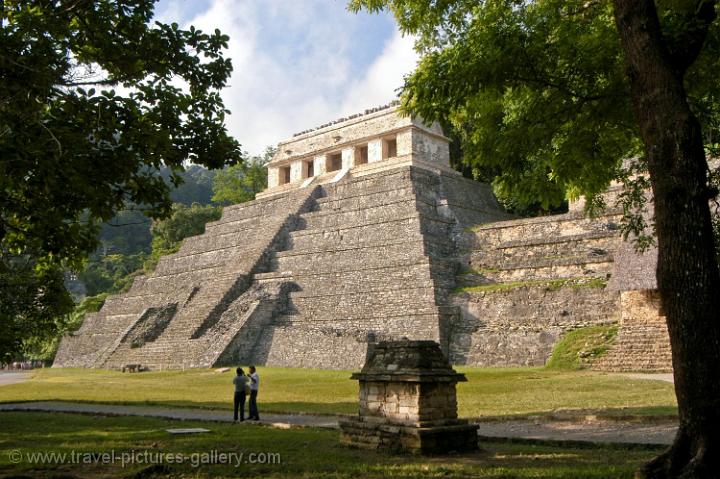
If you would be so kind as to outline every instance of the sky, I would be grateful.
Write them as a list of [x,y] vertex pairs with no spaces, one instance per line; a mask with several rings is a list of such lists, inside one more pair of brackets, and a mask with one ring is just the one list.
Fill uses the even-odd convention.
[[222,94],[226,106],[231,112],[227,119],[228,129],[251,155],[261,154],[267,147],[289,138],[295,133],[315,127],[335,119],[388,103],[395,98],[404,76],[412,71],[417,61],[411,37],[401,35],[391,14],[352,13],[347,10],[345,0],[161,0],[156,7],[156,19],[168,23],[175,22],[185,28],[191,25],[208,32],[219,29],[231,38],[225,55],[232,59],[234,72]]

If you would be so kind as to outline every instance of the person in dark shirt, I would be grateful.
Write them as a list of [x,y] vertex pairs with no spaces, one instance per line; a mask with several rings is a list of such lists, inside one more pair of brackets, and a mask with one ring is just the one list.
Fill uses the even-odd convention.
[[237,375],[233,378],[234,390],[234,422],[238,422],[238,410],[240,413],[240,421],[244,421],[244,411],[249,379],[244,373],[242,368],[238,367],[236,371]]

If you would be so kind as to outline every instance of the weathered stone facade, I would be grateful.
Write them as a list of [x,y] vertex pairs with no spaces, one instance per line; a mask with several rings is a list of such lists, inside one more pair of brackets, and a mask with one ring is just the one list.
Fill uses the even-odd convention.
[[447,140],[437,125],[429,127],[412,118],[399,116],[392,106],[329,125],[282,143],[269,167],[270,187],[254,201],[225,208],[221,220],[207,224],[205,234],[186,239],[179,252],[162,258],[154,274],[137,278],[129,292],[109,298],[99,313],[88,315],[80,330],[62,340],[55,365],[116,368],[137,363],[152,369],[199,367],[250,362],[273,365],[348,369],[362,366],[369,343],[402,338],[438,341],[453,363],[483,365],[542,365],[563,333],[580,327],[620,322],[619,290],[605,288],[607,278],[615,274],[614,256],[619,241],[617,210],[591,221],[573,208],[567,215],[514,220],[500,208],[489,186],[462,178],[449,167]]
[[359,415],[340,421],[341,441],[347,445],[380,451],[428,454],[473,451],[478,449],[477,425],[470,425],[467,420],[458,420],[457,411],[456,383],[466,380],[465,376],[454,371],[436,341],[384,341],[370,347],[365,365],[360,373],[353,374],[352,378],[359,381]]

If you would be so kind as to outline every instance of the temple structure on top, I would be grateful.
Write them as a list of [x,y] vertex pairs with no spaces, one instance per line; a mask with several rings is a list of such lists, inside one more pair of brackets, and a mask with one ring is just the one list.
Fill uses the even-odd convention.
[[338,181],[351,171],[354,177],[407,165],[443,170],[452,173],[449,162],[449,141],[444,135],[438,123],[428,126],[416,118],[399,115],[395,106],[391,105],[367,111],[363,114],[340,120],[310,131],[297,134],[291,139],[280,143],[276,155],[268,166],[268,189],[257,197],[261,198],[284,192],[289,189],[332,181]]
[[[282,143],[268,167],[269,187],[253,201],[226,207],[220,220],[206,224],[204,234],[185,239],[178,252],[161,258],[154,272],[137,278],[128,292],[108,297],[99,313],[89,313],[80,329],[62,339],[54,365],[113,368],[137,365],[151,369],[174,369],[250,363],[282,366],[355,369],[364,364],[369,346],[384,340],[436,341],[452,364],[491,365],[542,365],[565,333],[587,326],[620,326],[619,338],[607,356],[594,364],[605,369],[662,371],[670,368],[669,342],[651,285],[631,280],[615,257],[622,245],[618,227],[620,211],[610,208],[600,217],[587,219],[576,202],[565,215],[515,219],[501,208],[488,185],[466,179],[450,168],[448,141],[439,127],[399,113],[393,104],[303,132]],[[608,198],[618,193],[616,186],[607,192]]]

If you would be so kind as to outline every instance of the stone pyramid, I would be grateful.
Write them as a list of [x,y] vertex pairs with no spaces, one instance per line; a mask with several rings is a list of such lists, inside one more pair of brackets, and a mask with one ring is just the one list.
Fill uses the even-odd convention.
[[453,363],[486,365],[543,364],[564,332],[586,325],[618,323],[618,293],[581,284],[601,285],[613,271],[613,255],[619,235],[615,226],[617,211],[591,221],[575,210],[563,216],[516,220],[502,210],[488,185],[465,179],[449,167],[449,142],[438,126],[400,115],[393,105],[334,122],[281,143],[268,169],[269,187],[253,201],[225,208],[221,220],[208,224],[204,234],[186,239],[177,253],[162,258],[153,274],[137,278],[127,293],[109,297],[100,311],[87,316],[80,330],[62,339],[54,366],[116,368],[132,364],[152,369],[177,369],[251,363],[282,366],[352,369],[363,365],[369,343],[403,338],[438,341]]

